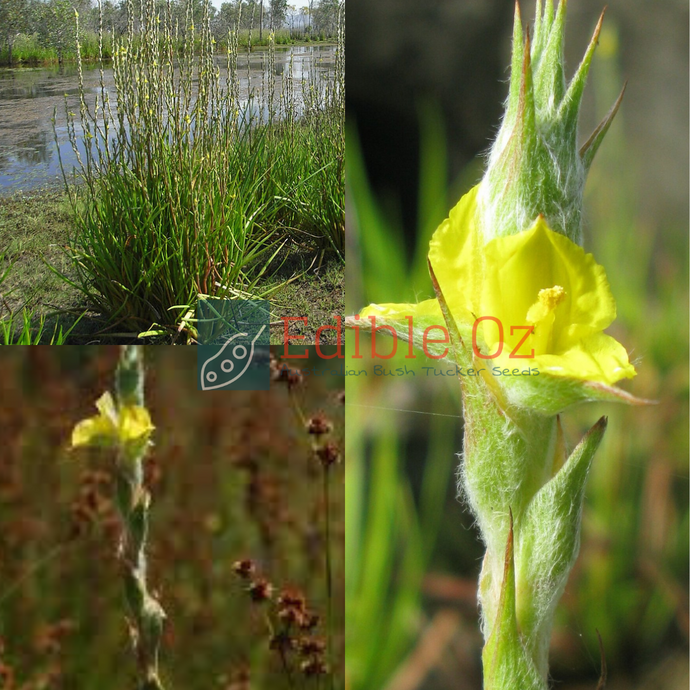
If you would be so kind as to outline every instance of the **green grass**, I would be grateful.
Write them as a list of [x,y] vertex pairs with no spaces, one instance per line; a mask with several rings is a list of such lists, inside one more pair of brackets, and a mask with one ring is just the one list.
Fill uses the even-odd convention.
[[[19,193],[0,199],[0,249],[5,251],[5,260],[1,267],[9,270],[0,290],[3,298],[1,318],[6,321],[14,314],[17,327],[21,327],[23,307],[27,307],[32,313],[32,329],[35,333],[42,317],[46,319],[43,342],[48,342],[58,321],[66,331],[86,311],[84,316],[69,337],[66,344],[124,342],[100,332],[108,326],[102,315],[88,309],[81,292],[57,276],[49,264],[64,272],[71,278],[76,277],[64,249],[75,232],[74,219],[68,198],[62,190],[46,189],[27,194]],[[278,321],[281,316],[308,316],[307,326],[297,321],[290,329],[290,333],[307,335],[307,342],[313,342],[317,327],[332,323],[331,314],[341,314],[344,300],[344,265],[335,257],[326,258],[317,272],[320,253],[311,248],[292,244],[277,257],[265,276],[266,289],[271,289],[294,278],[273,296],[274,320]],[[275,343],[282,343],[282,328],[273,326],[271,340]],[[333,335],[327,332],[322,339],[322,343],[336,343]]]
[[[12,65],[9,64],[9,52],[6,44],[0,50],[0,66],[9,66],[13,67],[46,65],[57,64],[59,60],[57,51],[52,47],[40,44],[36,35],[19,34],[15,41],[12,51]],[[86,32],[82,39],[82,61],[97,61],[99,56],[98,47],[98,36],[92,32]],[[77,58],[76,46],[63,54],[63,61],[74,62]],[[103,56],[106,60],[111,58],[111,41],[105,40],[103,46]]]
[[[3,255],[3,272],[7,272],[0,288],[2,295],[2,321],[4,329],[16,332],[24,327],[25,315],[28,314],[34,338],[39,335],[40,342],[50,342],[50,337],[59,326],[58,320],[66,331],[80,316],[84,310],[79,308],[79,293],[57,276],[50,265],[70,274],[70,265],[64,252],[72,226],[72,216],[67,198],[61,190],[43,190],[28,194],[20,193],[0,199],[0,245]],[[62,311],[71,312],[60,319],[55,314]]]
[[[50,65],[58,64],[58,53],[53,47],[42,45],[34,34],[19,34],[14,43],[12,53],[12,65],[9,64],[9,52],[6,45],[0,46],[0,66],[11,67]],[[281,29],[275,32],[275,43],[278,48],[285,48],[291,46],[307,46],[318,45],[322,46],[337,45],[337,37],[319,34],[290,36],[288,29]],[[81,59],[86,62],[99,61],[98,36],[92,32],[86,32],[81,44]],[[270,39],[270,30],[264,30],[261,40],[256,29],[251,34],[251,51],[268,50]],[[248,29],[239,32],[238,50],[246,52],[250,45]],[[217,55],[225,55],[227,48],[227,35],[217,38],[215,49]],[[112,58],[112,43],[108,35],[103,42],[103,58],[109,62]],[[65,52],[63,56],[64,62],[77,62],[76,47]],[[198,53],[201,45],[197,42],[194,50]],[[182,50],[182,43],[177,47]]]
[[[307,322],[294,320],[289,321],[289,335],[305,336],[304,340],[291,341],[298,346],[304,343],[314,343],[317,328],[329,325],[336,326],[334,316],[341,315],[345,297],[344,268],[343,263],[333,257],[326,260],[318,267],[319,254],[291,252],[285,257],[278,257],[281,265],[278,271],[266,281],[268,287],[282,283],[295,275],[303,275],[300,279],[285,285],[275,296],[272,301],[273,311],[272,321],[278,321],[283,317],[307,317]],[[280,344],[284,343],[284,325],[271,327],[271,344]],[[335,331],[326,330],[320,336],[320,344],[337,344],[337,335]]]

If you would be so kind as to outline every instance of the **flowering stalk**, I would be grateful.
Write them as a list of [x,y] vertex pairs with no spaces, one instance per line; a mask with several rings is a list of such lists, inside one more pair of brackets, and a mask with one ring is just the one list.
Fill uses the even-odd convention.
[[307,419],[294,392],[295,385],[302,380],[301,371],[280,366],[272,359],[273,381],[287,383],[291,401],[300,422],[312,439],[312,452],[322,467],[322,497],[324,509],[324,557],[326,589],[326,636],[328,667],[328,687],[333,690],[335,679],[333,667],[334,660],[333,645],[333,593],[331,527],[330,475],[332,467],[340,461],[340,451],[337,445],[330,437],[334,424],[321,412]]
[[123,346],[116,374],[115,399],[107,391],[96,403],[100,414],[77,424],[73,432],[72,447],[87,445],[114,448],[117,454],[114,465],[116,489],[115,500],[122,522],[122,539],[119,554],[123,565],[124,591],[129,613],[130,632],[139,670],[139,690],[164,690],[158,672],[158,652],[165,614],[159,602],[148,590],[146,550],[150,501],[150,495],[144,485],[143,461],[150,444],[150,437],[153,427],[144,402],[144,376],[141,346]]
[[548,649],[555,609],[579,550],[581,517],[585,483],[593,457],[608,423],[603,416],[568,456],[559,414],[571,405],[593,400],[643,403],[612,384],[636,374],[623,347],[603,331],[615,319],[615,304],[603,267],[581,248],[582,196],[586,173],[620,103],[620,98],[584,146],[577,146],[577,123],[581,97],[604,15],[570,84],[565,83],[563,53],[566,1],[561,0],[555,13],[552,0],[538,0],[533,40],[523,31],[520,12],[516,5],[510,90],[503,122],[489,157],[488,169],[479,185],[463,197],[435,233],[430,244],[429,267],[436,298],[416,304],[371,304],[348,325],[375,330],[383,323],[437,359],[450,356],[463,374],[464,446],[461,485],[480,528],[486,550],[479,585],[485,690],[546,690],[548,673]]

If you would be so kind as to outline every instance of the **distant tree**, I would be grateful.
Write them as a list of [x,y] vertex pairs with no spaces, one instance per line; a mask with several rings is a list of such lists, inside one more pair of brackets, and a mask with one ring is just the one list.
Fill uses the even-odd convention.
[[6,43],[8,48],[8,60],[11,65],[12,62],[12,51],[17,36],[21,33],[29,31],[28,10],[28,5],[27,0],[0,0],[0,35],[4,43]]
[[[193,23],[197,32],[201,29],[204,17],[205,7],[206,0],[172,0],[171,4],[172,8],[172,16],[173,26],[176,22],[181,29],[185,26],[188,19],[188,9],[192,11],[189,18]],[[209,13],[212,25],[213,27],[216,10],[214,6],[210,3],[209,8]],[[161,0],[161,17],[165,15],[165,9],[166,1]]]
[[37,30],[39,42],[43,45],[56,51],[59,65],[63,63],[65,52],[76,48],[76,25],[75,8],[69,0],[50,0],[43,4],[41,16],[38,22]]
[[236,25],[239,17],[240,24],[240,28],[247,29],[256,27],[256,24],[260,17],[260,13],[261,9],[259,0],[235,0],[231,2],[224,2],[213,18],[212,23],[212,31],[217,40],[226,39],[228,30],[233,30]]
[[311,33],[312,29],[313,22],[314,0],[308,0],[307,5],[307,9],[309,20],[309,33]]
[[215,16],[212,23],[212,32],[217,41],[224,40],[228,34],[236,25],[240,7],[240,3],[224,2]]
[[290,36],[292,36],[295,31],[298,27],[301,20],[301,13],[295,5],[288,5],[287,8],[286,20],[290,31]]
[[285,21],[288,7],[287,0],[270,0],[270,12],[271,28],[274,30],[282,27]]
[[[103,0],[101,5],[103,20],[102,19],[104,32],[113,32],[114,35],[119,36],[123,35],[127,29],[127,15],[126,0],[120,0],[117,3],[112,0]],[[97,2],[94,2],[92,12],[94,28],[97,29],[99,22],[99,11]]]
[[315,7],[313,9],[313,25],[316,31],[327,36],[335,36],[337,32],[337,27],[340,4],[340,0],[317,0]]
[[312,20],[314,5],[314,0],[308,0],[307,5],[301,8],[301,12],[307,16],[306,29],[307,33],[311,33],[313,20]]

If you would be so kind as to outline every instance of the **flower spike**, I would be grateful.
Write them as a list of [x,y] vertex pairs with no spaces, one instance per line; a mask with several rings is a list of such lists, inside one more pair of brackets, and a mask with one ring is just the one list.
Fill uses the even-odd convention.
[[[616,318],[616,305],[603,267],[581,245],[582,196],[586,173],[620,104],[622,96],[582,148],[577,149],[577,120],[586,79],[603,22],[603,12],[575,75],[567,88],[562,61],[567,0],[561,0],[555,13],[553,0],[537,0],[533,42],[523,28],[519,5],[515,9],[510,86],[506,110],[483,180],[460,200],[432,236],[427,262],[436,298],[416,304],[371,304],[346,324],[362,329],[383,327],[437,359],[450,358],[462,384],[464,443],[459,483],[478,524],[486,549],[479,585],[479,600],[482,614],[484,690],[548,690],[548,647],[556,606],[578,553],[584,492],[588,472],[607,427],[606,417],[599,419],[568,457],[559,413],[586,401],[614,401],[637,405],[647,403],[613,385],[636,374],[624,347],[604,332]],[[426,335],[433,329],[445,329],[445,339],[429,344]]]

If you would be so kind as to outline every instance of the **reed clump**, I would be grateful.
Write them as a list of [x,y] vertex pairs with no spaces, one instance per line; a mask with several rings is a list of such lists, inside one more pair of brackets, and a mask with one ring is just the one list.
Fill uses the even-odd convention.
[[114,94],[102,84],[91,104],[82,83],[79,45],[80,113],[68,113],[68,133],[80,166],[75,177],[84,184],[68,185],[78,228],[68,250],[77,270],[77,285],[91,306],[121,331],[136,335],[155,326],[172,330],[195,305],[199,296],[234,298],[265,298],[274,288],[261,287],[270,263],[293,238],[308,239],[312,247],[332,250],[342,257],[344,241],[343,98],[344,89],[342,43],[338,49],[335,80],[322,87],[310,78],[299,85],[303,98],[296,98],[292,76],[284,77],[278,89],[275,76],[275,42],[271,39],[260,86],[247,73],[245,93],[241,86],[243,79],[238,61],[239,27],[230,32],[222,66],[214,55],[216,42],[211,31],[210,6],[206,0],[201,25],[195,25],[189,1],[183,27],[175,18],[169,1],[164,10],[153,0],[142,0],[138,7],[128,0],[128,30],[113,46]]

